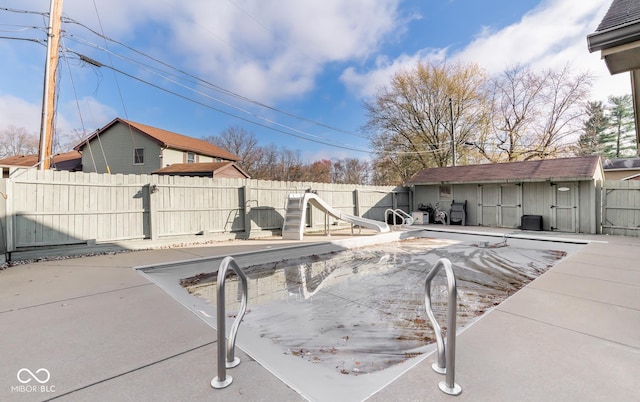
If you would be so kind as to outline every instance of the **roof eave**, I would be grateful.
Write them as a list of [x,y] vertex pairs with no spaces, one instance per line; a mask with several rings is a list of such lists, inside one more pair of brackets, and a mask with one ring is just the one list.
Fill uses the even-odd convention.
[[640,24],[637,20],[629,23],[611,28],[606,30],[595,32],[587,36],[588,48],[591,53],[634,42],[640,40]]
[[524,183],[549,182],[564,182],[585,181],[594,180],[594,177],[590,176],[586,176],[584,177],[555,177],[540,179],[504,179],[488,180],[454,181],[438,181],[414,183],[406,183],[410,186],[429,185],[450,185],[457,184],[455,185],[473,184],[477,185],[492,184],[513,184]]

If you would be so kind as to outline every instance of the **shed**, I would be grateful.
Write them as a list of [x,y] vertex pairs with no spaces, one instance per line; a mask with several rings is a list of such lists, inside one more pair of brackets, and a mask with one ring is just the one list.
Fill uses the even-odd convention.
[[604,176],[600,156],[595,156],[459,166],[425,169],[414,175],[406,184],[412,188],[414,210],[421,204],[439,204],[440,208],[448,213],[452,202],[466,202],[466,225],[510,228],[520,228],[523,216],[534,216],[542,218],[542,229],[566,232],[599,233],[599,218],[600,192]]

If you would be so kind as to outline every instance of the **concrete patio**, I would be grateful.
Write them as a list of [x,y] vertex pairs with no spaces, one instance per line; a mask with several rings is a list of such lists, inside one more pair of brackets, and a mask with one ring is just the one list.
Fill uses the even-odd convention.
[[[243,363],[229,372],[235,381],[223,390],[213,390],[208,382],[216,375],[216,331],[131,268],[142,265],[290,246],[301,243],[276,239],[234,241],[186,248],[167,248],[25,264],[0,271],[0,400],[33,401],[56,399],[68,401],[159,401],[298,401],[304,399],[244,353],[236,351]],[[640,371],[640,239],[608,236],[591,236],[539,233],[551,237],[571,237],[594,241],[565,259],[457,336],[456,382],[464,389],[459,397],[448,396],[438,389],[438,382],[445,378],[432,371],[433,355],[371,397],[369,401],[568,401],[638,401],[639,390],[635,382]],[[341,238],[337,236],[305,236],[304,242],[326,242]],[[485,228],[463,228],[470,231],[489,231]]]

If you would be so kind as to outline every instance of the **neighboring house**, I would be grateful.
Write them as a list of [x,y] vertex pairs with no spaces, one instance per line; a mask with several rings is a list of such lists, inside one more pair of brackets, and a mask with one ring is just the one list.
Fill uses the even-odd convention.
[[[55,154],[51,158],[50,168],[55,170],[76,171],[82,171],[82,155],[77,151],[70,151],[70,152]],[[39,160],[39,155],[19,155],[5,158],[0,160],[0,167],[32,167],[37,168]]]
[[640,1],[634,0],[613,0],[609,9],[594,33],[587,36],[588,47],[590,52],[600,51],[605,63],[611,74],[630,72],[631,78],[631,86],[634,105],[637,148],[640,156],[640,117],[638,113],[640,109]]
[[523,215],[541,217],[543,230],[553,230],[567,232],[598,233],[600,214],[600,190],[604,176],[601,160],[599,156],[595,156],[463,166],[426,169],[417,173],[406,184],[413,189],[413,203],[415,210],[421,204],[439,204],[442,209],[448,213],[452,202],[466,202],[466,224],[471,225],[514,228],[520,227]]
[[640,158],[620,158],[618,159],[605,159],[603,162],[605,180],[640,180]]
[[161,175],[188,176],[225,178],[250,178],[248,174],[244,171],[234,162],[210,162],[206,163],[180,163],[171,165],[157,170],[151,173]]
[[241,158],[229,152],[204,140],[194,138],[127,120],[116,118],[108,124],[94,133],[74,149],[82,153],[82,165],[85,172],[136,174],[150,174],[161,169],[174,164],[222,162],[237,162]]

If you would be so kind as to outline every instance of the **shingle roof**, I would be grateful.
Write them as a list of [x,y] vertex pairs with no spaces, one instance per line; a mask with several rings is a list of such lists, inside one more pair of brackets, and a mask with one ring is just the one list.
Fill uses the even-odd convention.
[[604,31],[621,25],[640,20],[640,2],[637,0],[614,0],[598,27],[596,31]]
[[164,147],[185,151],[195,152],[199,154],[231,161],[240,161],[239,157],[221,148],[206,141],[150,126],[127,120],[116,118],[104,127],[98,130],[82,143],[74,148],[78,150],[86,143],[94,138],[118,122],[127,125],[152,138]]
[[[69,151],[71,152],[62,153],[53,155],[51,159],[51,167],[58,170],[65,170],[74,171],[80,169],[82,161],[82,155],[77,151]],[[0,165],[27,167],[32,167],[37,165],[39,161],[38,155],[17,155],[15,156],[11,156],[0,160]]]
[[600,157],[595,155],[593,156],[516,162],[458,166],[453,167],[433,168],[426,169],[415,174],[406,184],[413,184],[458,183],[474,183],[507,182],[558,180],[575,180],[592,178],[596,174]]
[[604,170],[628,170],[630,169],[635,170],[640,169],[640,158],[620,158],[616,159],[605,159],[603,162],[603,166]]
[[234,168],[246,177],[250,176],[233,162],[208,162],[206,163],[177,163],[154,171],[153,174],[185,174],[189,173],[196,174],[210,173],[215,176],[218,173],[229,168]]
[[595,32],[587,36],[588,46],[590,52],[606,49],[640,40],[640,0],[613,0],[607,12]]

